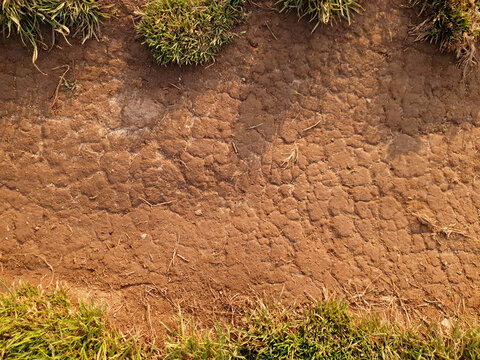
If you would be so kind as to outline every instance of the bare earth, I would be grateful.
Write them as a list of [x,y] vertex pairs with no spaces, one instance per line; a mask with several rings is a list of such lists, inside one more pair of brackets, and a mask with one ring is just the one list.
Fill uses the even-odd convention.
[[[322,298],[327,290],[360,305],[367,303],[384,310],[398,305],[407,312],[433,318],[456,311],[463,298],[466,312],[478,316],[480,307],[480,215],[479,142],[480,81],[477,72],[464,82],[452,56],[439,54],[434,45],[414,43],[408,28],[420,20],[404,1],[371,0],[353,22],[321,27],[311,35],[312,25],[292,14],[280,15],[270,9],[271,3],[252,4],[249,22],[238,29],[243,32],[210,67],[159,67],[136,38],[132,27],[134,0],[115,1],[120,13],[105,24],[101,40],[41,53],[38,65],[48,76],[41,75],[30,63],[30,52],[15,39],[0,40],[0,277],[7,281],[29,280],[46,286],[58,280],[67,282],[82,295],[89,293],[109,305],[112,317],[127,328],[157,329],[176,312],[175,304],[204,316],[230,314],[237,299],[257,293],[280,294],[286,299]],[[65,77],[81,86],[76,94],[60,90],[58,101],[51,111],[52,95],[65,68],[51,69],[67,64],[72,68]]]

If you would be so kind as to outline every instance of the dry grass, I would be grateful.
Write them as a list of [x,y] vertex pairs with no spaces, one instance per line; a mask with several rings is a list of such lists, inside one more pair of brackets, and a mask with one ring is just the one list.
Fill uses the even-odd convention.
[[298,162],[298,158],[299,152],[297,143],[296,145],[295,143],[292,149],[288,155],[283,161],[281,165],[281,166],[286,168],[293,165]]
[[0,359],[39,359],[139,359],[148,358],[152,353],[144,351],[135,339],[126,337],[109,327],[105,319],[103,310],[92,303],[80,303],[76,306],[70,302],[66,289],[58,287],[53,290],[47,291],[28,285],[22,285],[15,290],[6,288],[6,292],[0,292]]
[[[81,36],[82,43],[93,37],[97,38],[99,33],[101,20],[106,16],[101,10],[100,4],[95,0],[2,0],[0,10],[0,26],[3,32],[7,37],[13,34],[18,35],[25,45],[31,45],[33,48],[32,60],[34,64],[38,56],[39,47],[46,50],[55,44],[55,37],[58,35],[64,38],[68,44],[68,36]],[[43,26],[48,26],[51,30],[52,37],[50,46],[46,44],[42,32]]]
[[474,238],[468,234],[461,229],[455,228],[456,224],[455,223],[448,225],[437,225],[433,219],[424,214],[412,213],[417,219],[421,224],[426,226],[435,234],[440,234],[444,235],[447,239],[454,235],[459,235],[466,238]]
[[352,12],[358,12],[361,8],[360,4],[354,0],[281,0],[277,2],[281,7],[281,11],[289,11],[291,10],[296,11],[300,18],[305,17],[309,18],[309,20],[315,24],[312,33],[321,24],[326,24],[330,22],[335,18],[340,18],[345,19],[350,23]]
[[424,20],[411,31],[416,36],[416,40],[427,41],[438,44],[442,51],[454,52],[463,70],[465,76],[470,66],[477,63],[477,48],[478,37],[480,33],[480,2],[473,0],[412,0],[413,5],[417,7]]
[[260,359],[265,360],[288,359],[349,359],[353,360],[390,359],[477,359],[480,355],[480,327],[455,321],[446,321],[441,324],[428,324],[411,327],[405,327],[370,316],[360,316],[350,313],[345,303],[329,300],[314,303],[308,306],[282,306],[277,303],[259,301],[253,310],[248,313],[241,325],[233,326],[218,325],[210,330],[201,329],[181,318],[178,330],[171,330],[164,354],[166,359]]

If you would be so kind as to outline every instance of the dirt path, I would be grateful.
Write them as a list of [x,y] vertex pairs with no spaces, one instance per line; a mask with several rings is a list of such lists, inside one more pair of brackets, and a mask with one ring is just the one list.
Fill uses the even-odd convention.
[[[352,25],[326,26],[310,35],[311,26],[291,15],[280,15],[254,5],[245,33],[223,52],[215,64],[202,68],[157,67],[135,37],[131,27],[132,4],[121,0],[119,17],[105,26],[102,40],[43,53],[37,65],[50,74],[44,77],[31,66],[29,53],[13,40],[0,41],[0,277],[8,280],[29,279],[49,284],[53,276],[110,303],[114,317],[131,324],[155,327],[174,312],[173,304],[203,312],[229,313],[238,296],[259,292],[284,293],[287,298],[321,297],[326,290],[342,294],[354,302],[366,301],[386,309],[398,304],[435,318],[439,311],[453,312],[462,296],[468,311],[477,315],[480,304],[479,237],[480,182],[476,177],[478,169],[480,90],[478,74],[464,84],[451,56],[439,54],[434,46],[414,43],[407,30],[417,17],[402,1],[369,1]],[[51,98],[63,69],[48,70],[66,64],[72,67],[66,78],[81,85],[76,95],[61,91],[56,107],[50,112]]]

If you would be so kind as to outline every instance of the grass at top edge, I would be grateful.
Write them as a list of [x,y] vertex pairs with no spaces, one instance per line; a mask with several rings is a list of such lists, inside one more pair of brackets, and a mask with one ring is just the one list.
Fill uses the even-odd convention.
[[469,68],[478,62],[476,49],[480,33],[480,0],[410,0],[411,4],[418,10],[419,15],[423,18],[422,22],[413,28],[412,33],[416,36],[416,40],[429,42],[438,44],[441,50],[453,53],[457,58],[459,63],[464,69],[464,76]]
[[179,65],[198,65],[214,60],[221,48],[232,41],[236,35],[234,28],[245,21],[247,16],[244,0],[154,0],[147,2],[140,14],[140,19],[136,26],[137,35],[142,39],[142,43],[150,49],[155,60],[163,66],[171,63]]
[[354,0],[278,0],[277,3],[281,8],[280,12],[289,11],[295,11],[300,18],[306,17],[310,22],[315,23],[312,32],[316,30],[319,25],[331,23],[337,18],[347,20],[349,24],[351,21],[352,14],[359,11],[363,8],[358,1]]
[[[0,0],[0,31],[7,37],[13,35],[18,35],[23,44],[33,47],[32,62],[35,63],[38,57],[39,48],[47,49],[53,47],[56,36],[63,37],[68,43],[68,37],[73,36],[80,36],[82,43],[91,38],[98,38],[100,31],[100,25],[103,19],[108,17],[97,0]],[[42,33],[42,27],[46,26],[51,29],[51,34],[50,44],[47,44]]]

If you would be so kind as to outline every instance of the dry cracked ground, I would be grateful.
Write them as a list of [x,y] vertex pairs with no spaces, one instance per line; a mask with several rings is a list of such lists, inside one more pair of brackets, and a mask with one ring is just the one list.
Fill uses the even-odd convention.
[[[132,30],[132,15],[137,5],[134,1],[115,1],[119,16],[105,23],[101,40],[42,53],[37,65],[49,75],[44,76],[31,65],[29,52],[15,38],[0,41],[0,277],[9,282],[23,279],[47,285],[64,280],[81,294],[89,294],[109,304],[112,316],[127,327],[160,329],[160,321],[176,313],[176,305],[204,314],[232,314],[236,300],[254,293],[282,294],[285,299],[321,298],[328,291],[359,305],[372,305],[383,310],[398,306],[412,316],[436,317],[455,312],[462,298],[467,312],[477,316],[480,303],[479,182],[480,84],[476,70],[465,81],[452,56],[439,53],[434,45],[415,43],[408,30],[420,18],[401,1],[371,0],[349,26],[346,22],[320,28],[312,34],[311,25],[292,14],[277,15],[270,3],[251,4],[249,21],[239,29],[240,35],[213,63],[203,67],[157,67]],[[66,64],[68,82],[77,84],[76,90],[61,89],[54,107],[52,97]]]

